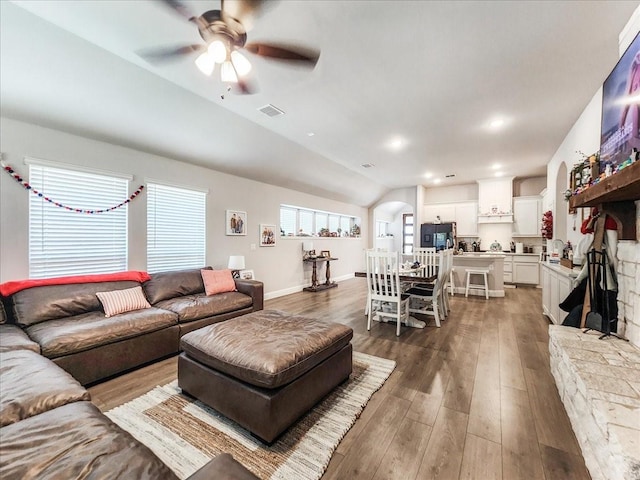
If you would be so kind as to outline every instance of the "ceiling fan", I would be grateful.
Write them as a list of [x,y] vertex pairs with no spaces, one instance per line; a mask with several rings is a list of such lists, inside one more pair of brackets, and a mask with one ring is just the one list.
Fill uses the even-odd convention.
[[239,50],[244,50],[252,54],[266,58],[289,62],[313,68],[317,62],[321,52],[314,50],[260,42],[247,43],[247,32],[253,25],[253,21],[267,0],[221,0],[220,10],[209,10],[200,15],[194,15],[182,0],[158,0],[197,27],[203,43],[172,47],[159,48],[137,52],[140,56],[151,63],[170,60],[197,53],[195,64],[202,73],[209,76],[214,72],[216,65],[220,65],[221,82],[238,86],[239,93],[247,94],[254,93],[255,89],[249,85],[247,76],[251,70],[251,63]]

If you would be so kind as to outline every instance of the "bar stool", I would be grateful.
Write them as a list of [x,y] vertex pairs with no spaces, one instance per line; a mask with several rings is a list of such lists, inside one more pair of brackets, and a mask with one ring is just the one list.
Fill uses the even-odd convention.
[[[466,268],[466,280],[465,297],[468,297],[469,287],[473,288],[484,289],[486,299],[489,299],[488,280],[488,276],[489,270],[480,268]],[[482,275],[484,279],[484,284],[474,284],[470,283],[471,275]]]

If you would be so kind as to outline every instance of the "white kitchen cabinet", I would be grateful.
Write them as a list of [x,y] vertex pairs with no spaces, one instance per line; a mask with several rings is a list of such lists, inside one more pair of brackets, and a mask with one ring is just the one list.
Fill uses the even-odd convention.
[[432,223],[436,221],[437,217],[440,217],[440,221],[444,223],[449,222],[455,221],[455,204],[446,204],[432,204],[423,206],[422,215],[423,223]]
[[542,299],[543,313],[549,317],[554,324],[561,324],[568,314],[559,308],[559,304],[566,299],[573,288],[574,284],[574,279],[576,274],[569,269],[558,265],[552,265],[545,262],[542,265]]
[[512,256],[508,255],[505,256],[504,265],[504,282],[507,283],[513,283],[513,263]]
[[463,202],[455,204],[455,218],[458,238],[468,236],[470,237],[477,236],[478,232],[478,202]]
[[423,205],[422,214],[423,223],[431,223],[435,221],[437,217],[440,217],[440,221],[444,223],[449,222],[456,222],[457,237],[470,237],[477,236],[478,230],[477,224],[478,214],[478,203],[473,200],[468,202],[461,202]]
[[514,284],[515,283],[537,285],[540,283],[539,274],[539,255],[516,255],[518,254],[512,256],[513,265],[512,276]]
[[540,225],[542,213],[542,201],[540,196],[530,196],[528,197],[514,197],[513,202],[514,212],[513,237],[535,237],[540,236]]

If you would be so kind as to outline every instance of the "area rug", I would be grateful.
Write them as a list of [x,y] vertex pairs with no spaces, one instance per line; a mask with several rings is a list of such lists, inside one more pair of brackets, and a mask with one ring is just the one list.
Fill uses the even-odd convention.
[[240,426],[198,401],[182,395],[176,381],[156,388],[140,397],[107,412],[107,416],[149,448],[182,479],[186,478],[218,454],[227,452],[261,479],[319,479],[326,469],[333,453],[344,436],[357,420],[370,398],[384,383],[395,368],[394,361],[360,353],[353,352],[353,371],[349,379],[338,387],[288,430],[271,446],[263,444]]

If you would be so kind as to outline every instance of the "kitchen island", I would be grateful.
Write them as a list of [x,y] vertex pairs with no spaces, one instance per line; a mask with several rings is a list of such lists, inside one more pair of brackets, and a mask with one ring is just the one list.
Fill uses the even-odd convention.
[[[500,253],[475,253],[468,252],[453,256],[453,271],[452,271],[454,286],[454,290],[456,294],[464,294],[466,283],[466,268],[485,268],[489,270],[488,279],[489,293],[489,297],[504,297],[504,263],[505,255]],[[484,297],[484,291],[479,289],[469,289],[469,295],[480,295]],[[477,282],[477,279],[472,279],[472,283]]]

